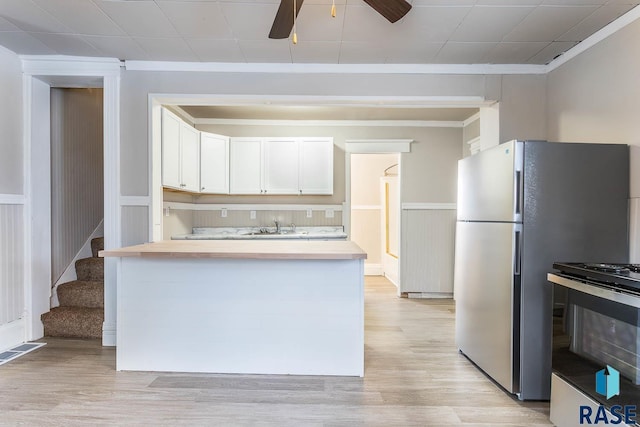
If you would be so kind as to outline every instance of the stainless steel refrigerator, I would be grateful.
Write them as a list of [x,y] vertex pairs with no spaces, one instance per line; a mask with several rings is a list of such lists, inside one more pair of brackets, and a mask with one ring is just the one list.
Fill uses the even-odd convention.
[[510,141],[459,161],[454,293],[456,308],[456,343],[461,352],[505,389],[523,400],[548,400],[550,396],[551,354],[552,287],[547,283],[546,276],[555,261],[576,262],[628,262],[629,147],[625,145],[570,143],[556,143],[540,141]]

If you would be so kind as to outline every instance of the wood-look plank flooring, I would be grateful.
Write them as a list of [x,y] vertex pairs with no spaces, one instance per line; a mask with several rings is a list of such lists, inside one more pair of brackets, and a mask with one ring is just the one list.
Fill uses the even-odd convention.
[[413,300],[396,298],[394,286],[382,277],[366,277],[365,378],[344,377],[199,374],[115,371],[115,349],[102,347],[99,341],[46,338],[47,345],[0,367],[0,425],[55,426],[115,425],[286,426],[551,426],[548,418],[549,406],[547,402],[519,402],[500,389],[457,351],[454,342],[454,308],[452,300]]

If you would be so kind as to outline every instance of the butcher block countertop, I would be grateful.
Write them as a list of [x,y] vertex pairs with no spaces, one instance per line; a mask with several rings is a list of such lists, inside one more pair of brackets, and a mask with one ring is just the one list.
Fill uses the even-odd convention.
[[351,241],[292,241],[288,240],[278,241],[250,240],[208,240],[204,241],[192,240],[169,240],[160,242],[150,243],[110,250],[99,251],[99,257],[134,257],[157,258],[215,258],[238,259],[288,259],[311,260],[341,260],[366,259],[367,255],[358,245]]

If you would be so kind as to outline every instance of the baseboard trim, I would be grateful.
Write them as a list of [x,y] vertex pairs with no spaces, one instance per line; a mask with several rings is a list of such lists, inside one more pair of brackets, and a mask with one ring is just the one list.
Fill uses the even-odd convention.
[[0,326],[0,352],[25,342],[25,324],[24,319],[19,319]]
[[364,275],[367,276],[383,276],[384,274],[384,269],[382,265],[383,264],[369,264],[365,263],[364,266]]
[[108,323],[104,322],[103,325],[102,341],[102,345],[106,347],[116,347],[117,343],[116,338],[116,324],[112,323]]
[[50,303],[51,309],[60,305],[57,296],[57,287],[61,284],[76,280],[77,276],[75,269],[75,262],[80,259],[90,257],[92,256],[91,241],[94,238],[104,236],[104,222],[102,219],[98,225],[72,260],[58,280],[55,283],[51,292]]
[[406,292],[407,298],[422,299],[453,299],[453,293],[426,292]]

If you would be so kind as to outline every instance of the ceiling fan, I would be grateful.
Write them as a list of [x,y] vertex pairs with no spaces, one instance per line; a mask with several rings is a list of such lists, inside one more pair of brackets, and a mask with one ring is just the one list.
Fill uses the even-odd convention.
[[[281,39],[288,38],[294,25],[293,9],[296,7],[295,16],[297,16],[304,0],[295,0],[295,7],[294,0],[281,0],[279,7],[269,34],[269,38],[274,39]],[[363,0],[369,5],[390,22],[394,23],[406,15],[412,6],[406,0]]]

